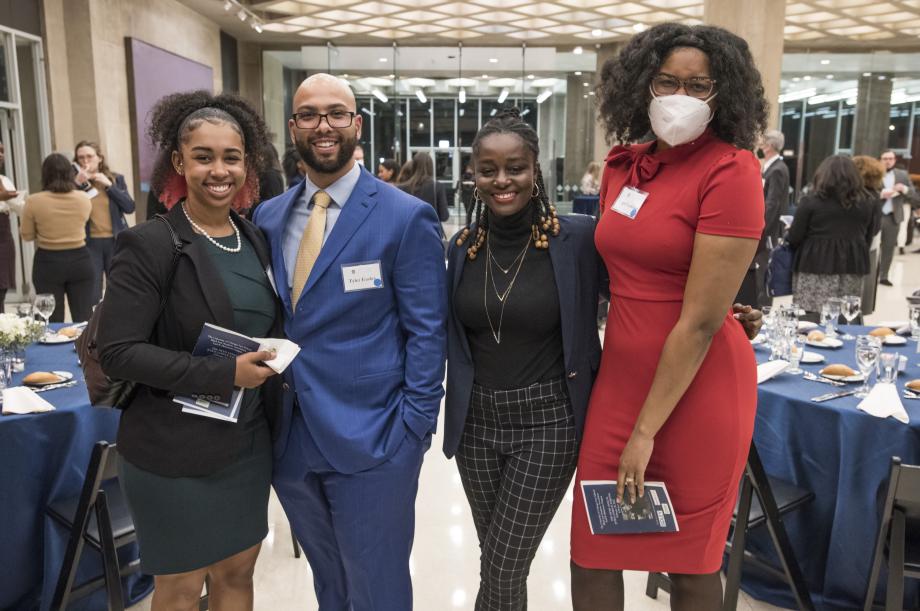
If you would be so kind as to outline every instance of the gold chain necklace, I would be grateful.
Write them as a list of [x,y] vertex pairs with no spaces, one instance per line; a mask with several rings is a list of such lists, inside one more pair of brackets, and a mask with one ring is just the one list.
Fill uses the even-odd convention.
[[484,307],[491,331],[494,339],[497,344],[501,344],[501,330],[502,326],[506,300],[510,293],[526,258],[526,254],[532,238],[531,235],[525,245],[515,272],[509,284],[504,293],[499,293],[494,283],[494,272],[492,275],[492,285],[500,304],[500,314],[497,331],[494,325],[491,316],[489,312],[487,300],[490,271],[492,258],[491,253],[490,242],[487,238],[487,253],[489,257],[486,265],[484,287]]

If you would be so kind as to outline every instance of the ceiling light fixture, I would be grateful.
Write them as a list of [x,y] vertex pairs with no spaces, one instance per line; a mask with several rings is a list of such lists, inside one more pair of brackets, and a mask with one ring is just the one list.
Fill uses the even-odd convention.
[[385,57],[381,57],[377,60],[381,63],[386,63],[388,60],[389,59]]
[[547,89],[538,95],[536,99],[537,104],[541,104],[549,98],[553,93],[551,89]]
[[646,24],[640,23],[636,23],[634,24],[633,24],[632,28],[635,32],[640,33],[646,30],[647,28]]
[[521,115],[519,116],[523,117],[527,115],[530,111],[530,108],[525,108],[521,113]]
[[241,9],[237,12],[237,18],[238,16],[239,20],[245,22],[248,16],[245,10]]
[[252,29],[261,34],[263,31],[262,25],[259,23],[255,21],[253,21],[251,25]]
[[382,102],[387,104],[388,100],[388,97],[382,92],[378,89],[377,90],[376,88],[371,91],[372,95]]
[[582,75],[582,71],[575,71],[573,75],[580,76]]
[[863,78],[864,77],[868,77],[871,76],[872,73],[870,72],[866,72],[862,73]]
[[482,74],[481,77],[483,79],[487,79],[489,78],[488,74]]
[[493,108],[490,112],[489,115],[490,117],[494,117],[495,116],[497,112],[497,108]]
[[[463,84],[462,75],[462,55],[463,47],[462,42],[458,42],[458,76],[457,80],[458,84]],[[460,89],[458,93],[458,100],[460,104],[466,104],[466,94],[465,90],[461,85]],[[464,109],[460,109],[461,115],[462,115]]]
[[823,59],[820,61],[821,65],[826,65],[830,64],[830,60],[828,59]]
[[810,81],[812,77],[809,75],[807,75],[801,78],[805,81]]
[[426,104],[428,100],[424,92],[420,89],[416,89],[415,94],[418,99],[422,104]]
[[488,62],[495,64],[493,63],[498,63],[498,59],[496,58],[489,58]]
[[509,94],[509,90],[505,87],[500,93],[497,99],[498,103],[500,104],[504,103],[507,98]]
[[599,29],[593,29],[591,32],[592,36],[596,37],[600,37],[603,35],[603,31]]
[[224,3],[223,7],[224,11],[229,11],[233,8],[233,4],[230,0],[226,0]]
[[[460,104],[465,104],[466,102],[466,94],[465,89],[461,88],[458,94],[458,100]],[[461,111],[462,113],[462,108]]]
[[536,77],[535,76],[534,74],[528,74],[526,77],[527,79],[532,80]]
[[573,53],[577,55],[581,55],[583,53],[583,49],[581,46],[577,46],[573,49]]

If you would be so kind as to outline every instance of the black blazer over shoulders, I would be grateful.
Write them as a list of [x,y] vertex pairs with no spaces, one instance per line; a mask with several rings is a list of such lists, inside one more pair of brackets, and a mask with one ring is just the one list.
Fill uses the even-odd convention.
[[449,207],[446,192],[442,184],[437,184],[434,180],[429,180],[423,184],[414,192],[403,189],[412,195],[428,203],[434,207],[441,222],[446,222],[450,216]]
[[[597,315],[599,291],[606,282],[607,272],[594,246],[595,218],[583,215],[560,216],[561,231],[558,237],[550,239],[549,250],[560,303],[560,313],[567,387],[579,438],[583,429],[592,386],[599,366],[601,349],[597,327]],[[467,243],[458,248],[455,236],[451,239],[448,254],[448,278],[449,300],[447,381],[446,389],[443,451],[450,458],[456,453],[465,424],[472,394],[474,371],[471,353],[465,329],[458,317],[454,305],[454,294],[459,284],[466,258]]]
[[[120,452],[132,465],[168,477],[201,476],[212,473],[235,461],[251,437],[241,425],[181,413],[181,406],[171,401],[174,394],[219,396],[226,401],[232,393],[235,370],[235,360],[190,356],[204,322],[232,329],[234,322],[232,305],[218,271],[201,240],[198,240],[178,204],[166,216],[184,245],[163,315],[157,320],[156,315],[172,263],[173,249],[169,230],[159,221],[148,221],[123,232],[118,236],[99,326],[98,341],[101,366],[108,377],[137,381],[141,386],[132,403],[122,414],[117,438]],[[270,262],[267,244],[259,228],[232,212],[232,218],[256,252],[264,269]],[[273,434],[281,399],[281,376],[272,376],[263,386],[263,403]],[[273,336],[283,336],[283,315],[278,300]]]

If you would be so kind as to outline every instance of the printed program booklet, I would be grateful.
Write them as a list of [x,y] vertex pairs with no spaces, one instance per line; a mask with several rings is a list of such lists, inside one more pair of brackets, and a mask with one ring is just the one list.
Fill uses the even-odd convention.
[[[278,373],[283,372],[301,350],[298,345],[286,339],[280,338],[253,338],[209,323],[205,323],[193,350],[193,356],[213,356],[221,358],[235,358],[244,353],[262,350],[275,350],[277,357],[264,363]],[[185,413],[237,423],[244,389],[235,388],[228,402],[176,395],[173,400],[182,406]]]
[[630,504],[625,493],[623,503],[618,503],[616,499],[616,481],[581,481],[581,487],[592,534],[632,534],[656,532],[679,532],[676,516],[664,482],[646,482],[644,496]]

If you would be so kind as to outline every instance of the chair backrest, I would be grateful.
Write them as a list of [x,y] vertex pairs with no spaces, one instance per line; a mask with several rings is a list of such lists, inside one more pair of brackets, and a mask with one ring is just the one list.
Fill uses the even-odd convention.
[[105,441],[99,441],[94,445],[81,491],[80,498],[74,521],[84,528],[89,516],[99,491],[105,481],[117,476],[117,454],[116,445]]
[[[900,464],[898,459],[897,468],[898,473],[894,491],[893,505],[904,511],[911,516],[915,516],[920,515],[920,466]],[[893,460],[893,470],[894,468],[894,458]]]

